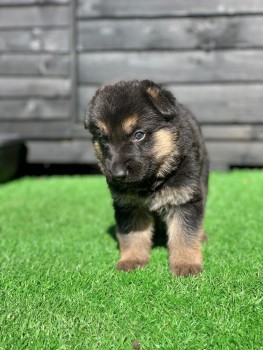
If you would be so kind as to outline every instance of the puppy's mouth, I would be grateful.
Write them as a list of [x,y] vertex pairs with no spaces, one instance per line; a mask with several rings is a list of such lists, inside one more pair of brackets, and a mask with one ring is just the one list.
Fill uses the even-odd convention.
[[144,178],[144,176],[138,176],[138,174],[135,176],[131,173],[128,171],[127,172],[124,176],[117,176],[119,177],[114,176],[110,176],[110,181],[117,184],[133,184],[141,182]]
[[132,164],[134,165],[131,170],[130,168],[126,169],[125,173],[123,173],[117,174],[120,176],[113,176],[112,173],[108,172],[106,176],[108,181],[117,186],[126,187],[135,187],[151,179],[154,175],[154,168],[153,170],[150,164],[146,165],[145,163],[141,163]]

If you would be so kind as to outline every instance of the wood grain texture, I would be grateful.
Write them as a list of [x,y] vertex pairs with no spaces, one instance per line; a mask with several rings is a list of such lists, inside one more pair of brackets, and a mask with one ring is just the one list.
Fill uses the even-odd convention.
[[222,48],[263,48],[263,16],[237,16],[235,17],[186,18],[176,18],[136,19],[104,20],[82,21],[77,21],[78,31],[78,37],[77,48],[79,52],[91,50],[123,50],[141,49],[145,50],[158,49],[194,49],[199,48],[207,50]]
[[69,56],[67,55],[44,54],[40,55],[36,54],[2,54],[0,57],[0,75],[19,76],[56,76],[67,77],[69,74]]
[[245,84],[209,85],[169,86],[168,88],[172,91],[179,101],[180,101],[190,108],[200,121],[206,123],[248,123],[263,122],[262,110],[263,106],[263,84]]
[[13,52],[48,52],[69,53],[69,29],[52,29],[34,28],[26,30],[27,29],[15,30],[2,30],[0,40],[0,52],[4,52],[8,53]]
[[45,140],[53,140],[68,139],[72,137],[72,121],[58,121],[54,120],[48,122],[39,120],[35,121],[24,120],[22,121],[15,121],[9,122],[5,121],[1,121],[0,125],[2,133],[17,133],[22,139],[31,140],[36,140],[40,139]]
[[26,98],[28,99],[0,99],[0,120],[8,120],[12,121],[16,119],[24,120],[29,119],[39,119],[37,120],[46,119],[63,119],[69,117],[69,108],[70,104],[69,100],[64,98],[62,99],[58,98],[54,99]]
[[18,5],[16,6],[27,5],[36,5],[40,6],[50,4],[59,4],[57,5],[63,4],[67,4],[71,1],[69,0],[0,0],[0,6],[4,6],[8,5],[9,6],[13,6]]
[[143,79],[147,78],[164,83],[187,82],[210,82],[214,81],[218,82],[231,81],[263,81],[263,51],[259,50],[244,51],[240,50],[231,51],[226,50],[206,52],[201,51],[179,52],[155,52],[132,52],[84,53],[79,55],[79,71],[78,76],[80,83],[99,83],[110,82],[118,80],[139,79]]
[[251,140],[256,141],[263,141],[263,124],[259,124],[257,125],[202,125],[202,131],[205,139],[210,141],[215,140],[249,141]]
[[71,89],[70,90],[71,85],[70,80],[66,79],[62,79],[56,78],[53,79],[49,78],[25,78],[21,79],[13,78],[0,78],[0,97],[37,97],[58,98],[68,96],[70,95]]
[[151,17],[168,16],[182,16],[205,15],[219,15],[226,14],[230,15],[248,13],[256,13],[263,12],[263,4],[261,0],[209,0],[211,1],[203,0],[175,0],[177,1],[171,0],[135,0],[131,1],[127,0],[78,0],[78,10],[77,14],[79,18],[98,17],[108,17],[139,16]]
[[[263,109],[263,84],[232,84],[222,85],[216,84],[190,85],[168,85],[167,88],[173,92],[179,102],[184,103],[197,116],[199,121],[203,123],[263,123],[263,117],[262,113]],[[95,86],[79,86],[79,119],[84,120],[85,111],[89,102],[98,87]]]
[[69,6],[55,6],[52,5],[48,6],[19,6],[1,7],[0,14],[0,28],[9,28],[28,27],[39,26],[44,27],[49,26],[53,26],[57,27],[62,26],[66,26],[70,24],[69,15]]
[[85,117],[86,112],[88,107],[88,105],[96,91],[98,87],[94,86],[82,86],[78,87],[78,120],[81,122],[83,122]]
[[26,143],[29,149],[28,158],[29,163],[39,163],[43,162],[59,164],[59,163],[94,164],[97,162],[92,145],[91,140],[87,139],[88,140],[76,141],[78,140],[70,141],[50,141],[46,142],[42,141],[30,141]]
[[231,142],[233,141],[213,142],[206,142],[208,148],[208,152],[211,160],[212,168],[220,168],[221,165],[236,166],[242,165],[243,166],[263,166],[263,158],[262,156],[263,142]]

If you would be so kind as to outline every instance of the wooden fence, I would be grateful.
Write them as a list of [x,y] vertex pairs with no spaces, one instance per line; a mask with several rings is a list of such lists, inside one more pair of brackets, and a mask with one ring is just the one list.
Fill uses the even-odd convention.
[[197,116],[201,124],[207,143],[213,168],[225,169],[231,166],[263,166],[263,0],[123,0],[0,0],[0,132],[18,132],[26,141],[29,149],[28,161],[32,163],[95,163],[89,134],[83,129],[82,122],[87,104],[97,87],[102,84],[122,79],[149,78],[164,84],[173,91],[178,100],[186,104]]

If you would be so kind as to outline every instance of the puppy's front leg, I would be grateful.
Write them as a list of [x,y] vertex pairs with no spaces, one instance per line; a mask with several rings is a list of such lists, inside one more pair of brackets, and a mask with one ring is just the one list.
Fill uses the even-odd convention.
[[115,215],[117,226],[117,234],[120,250],[120,259],[117,265],[117,269],[121,270],[128,271],[138,268],[143,268],[148,263],[150,256],[150,252],[152,244],[153,228],[153,220],[150,214],[147,210],[140,210],[140,208],[121,207],[117,205],[114,205],[115,211]]
[[168,241],[169,257],[171,270],[174,275],[179,275],[183,276],[199,274],[202,270],[202,261],[201,242],[203,235],[202,225],[203,215],[203,205],[202,200],[194,203],[188,203],[169,210],[166,220],[168,235]]

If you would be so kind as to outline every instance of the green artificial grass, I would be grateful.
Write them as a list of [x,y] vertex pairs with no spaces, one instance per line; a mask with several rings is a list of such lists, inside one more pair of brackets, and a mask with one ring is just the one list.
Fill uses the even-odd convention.
[[263,171],[235,171],[231,173],[213,173],[210,180],[210,191],[206,214],[205,226],[209,239],[204,245],[204,272],[198,277],[175,277],[170,274],[166,249],[162,247],[154,248],[151,261],[145,269],[128,273],[116,271],[115,264],[118,258],[117,244],[111,234],[114,223],[111,201],[104,178],[100,176],[85,176],[38,178],[25,178],[0,186],[0,252],[0,349],[16,350],[29,349],[115,349],[188,349],[262,349],[261,307],[260,300],[262,289],[260,276],[262,271],[263,191]]

